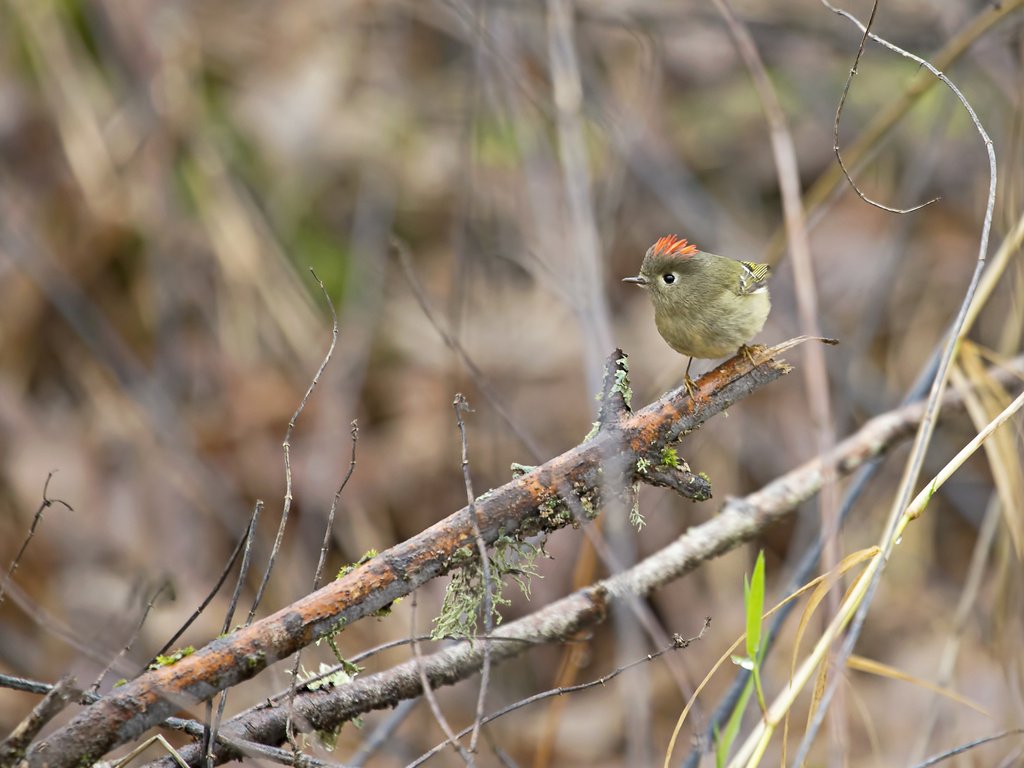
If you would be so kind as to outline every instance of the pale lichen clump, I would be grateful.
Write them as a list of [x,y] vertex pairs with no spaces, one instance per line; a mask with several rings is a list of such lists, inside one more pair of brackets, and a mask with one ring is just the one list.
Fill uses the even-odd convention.
[[620,394],[627,407],[631,407],[632,393],[628,377],[628,358],[624,356],[616,360],[617,365],[615,370],[614,377],[615,381],[611,388],[612,392],[616,392]]
[[[448,637],[475,637],[487,590],[482,563],[475,549],[467,545],[458,549],[450,561],[456,568],[447,587],[440,615],[435,619],[431,637],[437,639]],[[512,578],[526,598],[530,599],[531,579],[539,574],[536,564],[537,556],[546,555],[542,543],[534,544],[509,535],[502,535],[495,541],[493,552],[490,556],[490,608],[495,625],[503,620],[499,609],[512,603],[503,593],[506,578]]]
[[629,523],[634,526],[638,532],[644,527],[646,521],[639,508],[639,482],[634,482],[632,486],[632,502],[629,515]]

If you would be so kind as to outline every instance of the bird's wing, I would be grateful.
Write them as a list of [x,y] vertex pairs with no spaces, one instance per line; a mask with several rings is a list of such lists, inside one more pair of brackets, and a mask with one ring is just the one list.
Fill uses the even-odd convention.
[[740,274],[738,283],[737,294],[744,295],[760,292],[766,290],[766,284],[770,269],[769,265],[765,264],[746,261],[738,261],[743,268]]

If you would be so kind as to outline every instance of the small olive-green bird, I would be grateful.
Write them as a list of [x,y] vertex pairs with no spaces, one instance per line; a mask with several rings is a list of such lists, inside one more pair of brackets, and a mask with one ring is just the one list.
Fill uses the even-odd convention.
[[696,389],[688,372],[694,358],[720,358],[746,349],[746,343],[762,330],[770,310],[770,299],[766,284],[769,273],[769,265],[732,259],[699,250],[696,246],[672,234],[659,239],[645,254],[638,276],[624,278],[624,282],[635,283],[648,291],[654,305],[656,328],[672,350],[689,357],[684,381],[692,397]]

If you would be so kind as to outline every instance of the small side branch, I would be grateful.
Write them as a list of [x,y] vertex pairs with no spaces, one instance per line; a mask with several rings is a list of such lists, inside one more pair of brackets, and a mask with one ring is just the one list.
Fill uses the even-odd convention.
[[0,745],[0,765],[14,765],[23,757],[26,749],[42,728],[61,712],[72,698],[77,698],[82,692],[75,689],[75,677],[65,675],[33,709],[31,713],[24,719]]
[[601,403],[598,415],[598,424],[600,429],[605,429],[623,420],[632,413],[631,406],[632,393],[629,382],[628,356],[620,349],[616,348],[606,361],[601,393],[599,397]]
[[711,483],[706,476],[693,473],[687,469],[659,466],[648,469],[640,478],[650,485],[668,488],[693,501],[705,501],[712,498]]
[[[874,0],[867,23],[864,28],[855,58],[844,86],[834,119],[833,149],[839,168],[851,187],[860,199],[872,206],[891,213],[904,214],[912,213],[938,201],[937,197],[906,209],[887,206],[870,198],[861,190],[852,177],[843,159],[840,148],[839,132],[841,117],[854,78],[858,73],[858,68],[877,13],[879,2]],[[825,5],[837,13],[841,13],[826,2]]]
[[56,472],[52,471],[47,475],[42,494],[42,500],[34,516],[29,531],[18,552],[11,562],[4,580],[0,584],[0,604],[3,603],[8,582],[12,579],[31,540],[34,536],[37,528],[42,519],[43,511],[55,503],[62,505],[70,512],[74,512],[73,508],[66,502],[60,499],[50,499],[47,494],[50,482]]

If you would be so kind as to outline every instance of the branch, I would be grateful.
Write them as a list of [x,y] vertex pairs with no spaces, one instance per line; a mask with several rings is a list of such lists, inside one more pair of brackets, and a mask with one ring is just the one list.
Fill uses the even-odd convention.
[[23,756],[26,749],[38,732],[59,714],[72,699],[83,692],[75,690],[75,677],[67,676],[60,680],[34,708],[30,714],[15,728],[9,736],[0,743],[0,765],[10,765]]
[[[120,744],[132,741],[179,709],[210,698],[218,692],[255,676],[268,666],[307,645],[381,609],[460,563],[459,550],[475,542],[469,506],[388,550],[335,581],[266,618],[216,640],[173,665],[148,672],[111,693],[73,718],[69,723],[33,747],[27,762],[34,768],[60,768],[88,764]],[[693,401],[681,386],[639,412],[625,417],[574,448],[477,499],[474,504],[481,535],[487,544],[511,533],[524,538],[571,524],[575,519],[569,503],[596,512],[603,507],[602,493],[628,493],[637,474],[637,459],[644,458],[653,466],[666,447],[747,395],[788,372],[790,367],[771,358],[789,345],[755,350],[753,362],[740,354],[699,379],[699,399]],[[620,376],[620,387],[627,404],[628,380]],[[561,498],[563,488],[571,489],[572,500]],[[616,351],[611,366],[624,356]],[[499,655],[505,644],[498,644],[494,652]]]
[[[914,433],[926,408],[920,402],[877,416],[823,457],[811,460],[746,497],[729,500],[718,515],[695,527],[633,567],[554,602],[525,617],[498,628],[489,639],[492,665],[512,658],[543,642],[565,642],[582,630],[602,622],[615,602],[649,593],[697,568],[704,562],[721,555],[758,536],[764,529],[789,515],[820,489],[823,478],[829,474],[845,475],[893,448]],[[483,651],[479,637],[473,645],[467,642],[353,681],[341,687],[299,693],[294,703],[295,709],[314,729],[330,730],[368,711],[396,706],[398,702],[421,695],[422,687],[418,670],[422,667],[432,687],[451,685],[476,674],[483,662]],[[226,736],[275,744],[285,739],[286,706],[261,704],[236,716],[221,729]],[[1005,384],[1017,380],[1017,389],[1024,374],[1024,357],[1017,358],[1007,367],[992,371],[993,378]],[[945,414],[964,406],[960,392],[950,392],[943,402]],[[198,750],[193,745],[180,751],[189,765],[198,765]],[[228,749],[220,745],[213,752],[218,763],[232,757]],[[164,759],[153,766],[172,768]]]

